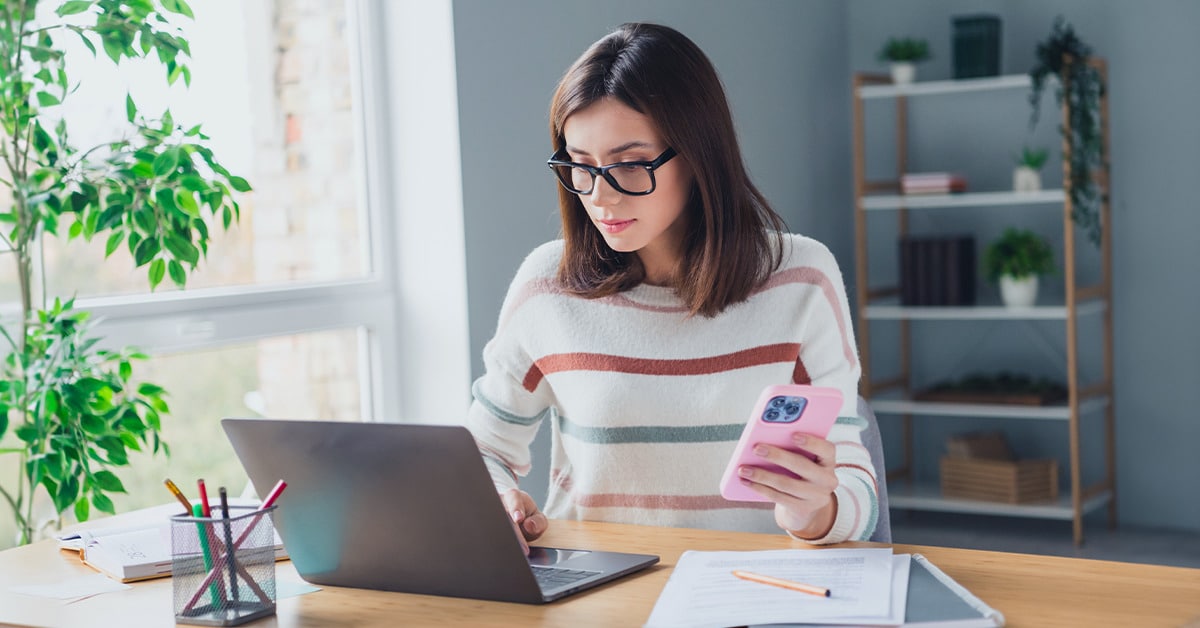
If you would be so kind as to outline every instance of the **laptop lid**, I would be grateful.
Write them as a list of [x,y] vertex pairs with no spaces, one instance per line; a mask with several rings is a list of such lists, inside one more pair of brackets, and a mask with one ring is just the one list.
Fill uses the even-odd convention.
[[[470,432],[463,426],[226,418],[221,423],[252,483],[260,490],[283,478],[289,486],[277,502],[274,523],[297,571],[305,580],[318,584],[481,599],[531,603],[551,601],[656,563],[658,556],[557,548],[537,548],[526,558]],[[534,570],[547,572],[558,584],[540,586]]]

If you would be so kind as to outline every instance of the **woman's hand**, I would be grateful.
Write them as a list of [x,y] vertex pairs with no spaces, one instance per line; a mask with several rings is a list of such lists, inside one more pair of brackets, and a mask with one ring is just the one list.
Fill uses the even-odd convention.
[[525,492],[518,489],[511,489],[501,494],[502,502],[513,523],[514,531],[517,535],[526,554],[529,554],[528,542],[535,540],[543,534],[548,528],[548,519],[541,513],[532,497]]
[[833,443],[813,435],[797,434],[793,438],[794,446],[814,454],[815,460],[799,453],[767,444],[757,444],[752,452],[766,462],[772,463],[793,472],[798,478],[781,473],[744,465],[739,468],[739,475],[742,482],[776,504],[775,513],[776,522],[782,528],[801,538],[816,539],[825,536],[832,527],[837,513],[837,504],[833,493],[839,482],[835,473],[836,451]]

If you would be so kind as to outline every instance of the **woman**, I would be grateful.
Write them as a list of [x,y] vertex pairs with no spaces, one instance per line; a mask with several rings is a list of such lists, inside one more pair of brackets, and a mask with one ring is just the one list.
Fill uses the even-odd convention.
[[[552,98],[550,127],[554,153],[549,161],[559,185],[563,238],[535,248],[519,269],[502,308],[496,334],[484,349],[486,374],[475,382],[468,422],[505,504],[526,541],[539,537],[554,518],[753,531],[781,530],[814,544],[869,538],[877,517],[875,477],[859,434],[866,422],[854,413],[860,371],[842,279],[836,262],[823,244],[784,232],[783,223],[749,179],[742,162],[727,101],[713,65],[696,45],[674,29],[654,24],[625,24],[590,47],[568,70]],[[774,503],[730,502],[719,496],[718,484],[751,408],[764,386],[791,382],[839,388],[846,402],[828,438],[799,437],[795,445],[816,455],[815,461],[791,450],[765,446],[755,453],[801,478],[743,466],[742,481]],[[543,422],[552,428],[551,485],[544,512],[517,486],[516,477],[530,471],[529,445]]]

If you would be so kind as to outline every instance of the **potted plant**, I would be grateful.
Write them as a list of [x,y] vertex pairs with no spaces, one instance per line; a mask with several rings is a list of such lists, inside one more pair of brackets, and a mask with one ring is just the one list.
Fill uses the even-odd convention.
[[999,283],[1003,303],[1008,307],[1030,307],[1036,300],[1039,276],[1053,273],[1055,269],[1052,248],[1046,240],[1032,231],[1009,227],[1000,237],[989,244],[985,250],[983,258],[984,274],[989,281]]
[[1094,244],[1099,245],[1101,232],[1100,209],[1104,201],[1104,193],[1091,175],[1093,171],[1105,166],[1101,103],[1106,87],[1102,76],[1096,67],[1088,63],[1092,49],[1076,36],[1071,26],[1058,16],[1047,39],[1037,45],[1035,66],[1030,70],[1032,89],[1029,97],[1032,108],[1030,126],[1036,126],[1042,92],[1048,77],[1057,77],[1056,102],[1061,106],[1066,102],[1069,127],[1059,125],[1069,150],[1069,183],[1073,221],[1085,230]]
[[125,245],[139,267],[146,267],[151,290],[167,278],[181,288],[207,250],[211,228],[227,228],[240,212],[231,192],[250,190],[246,181],[233,175],[216,160],[199,126],[181,127],[167,111],[157,118],[146,117],[127,94],[124,104],[129,130],[113,140],[82,150],[70,142],[70,123],[60,106],[88,76],[70,76],[63,40],[79,38],[93,54],[103,54],[117,64],[124,59],[155,59],[163,68],[165,81],[190,83],[189,45],[172,21],[193,15],[185,0],[77,0],[39,3],[9,1],[0,12],[0,157],[0,238],[14,263],[20,290],[20,309],[0,319],[0,332],[7,354],[0,366],[0,457],[16,456],[15,481],[0,477],[0,502],[11,511],[18,529],[17,544],[28,543],[44,530],[35,517],[34,500],[52,503],[54,524],[68,508],[78,520],[86,520],[93,510],[115,512],[109,494],[125,491],[114,470],[128,464],[128,450],[170,451],[160,438],[161,420],[170,411],[162,387],[134,379],[133,364],[148,357],[134,349],[98,349],[87,312],[74,308],[74,299],[52,298],[41,289],[38,248],[41,237],[66,231],[69,240],[104,237],[108,255]]
[[890,62],[890,68],[893,84],[902,85],[912,83],[915,77],[915,64],[930,57],[927,40],[914,38],[889,38],[879,53],[880,61]]
[[1041,169],[1045,164],[1049,154],[1046,149],[1038,148],[1033,148],[1026,146],[1016,158],[1016,166],[1013,173],[1013,188],[1015,192],[1035,192],[1041,190]]

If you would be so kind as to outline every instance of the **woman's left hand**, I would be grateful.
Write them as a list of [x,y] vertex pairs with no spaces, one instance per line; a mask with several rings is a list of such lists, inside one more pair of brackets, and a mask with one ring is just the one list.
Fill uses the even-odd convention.
[[815,460],[801,453],[762,443],[755,446],[754,454],[763,460],[791,471],[796,477],[758,467],[744,465],[739,468],[739,475],[743,483],[776,504],[775,516],[778,526],[802,538],[815,539],[826,536],[836,517],[837,505],[833,493],[839,483],[835,472],[836,460],[836,446],[827,440],[812,435],[796,434],[793,440],[797,449],[802,449],[813,454]]

